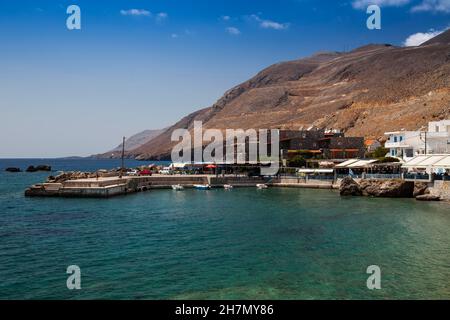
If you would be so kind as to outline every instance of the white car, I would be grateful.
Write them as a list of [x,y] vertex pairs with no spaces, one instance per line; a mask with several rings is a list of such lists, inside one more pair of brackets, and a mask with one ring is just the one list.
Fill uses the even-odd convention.
[[139,171],[138,171],[134,169],[127,171],[126,175],[127,174],[129,176],[137,176],[139,175]]

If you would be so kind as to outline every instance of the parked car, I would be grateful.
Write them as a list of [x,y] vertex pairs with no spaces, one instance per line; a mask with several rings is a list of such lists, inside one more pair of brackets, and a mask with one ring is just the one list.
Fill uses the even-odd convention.
[[152,172],[149,170],[146,169],[139,172],[140,177],[141,176],[152,176]]
[[139,175],[139,171],[138,171],[134,169],[131,169],[127,171],[127,175],[130,176],[137,176]]

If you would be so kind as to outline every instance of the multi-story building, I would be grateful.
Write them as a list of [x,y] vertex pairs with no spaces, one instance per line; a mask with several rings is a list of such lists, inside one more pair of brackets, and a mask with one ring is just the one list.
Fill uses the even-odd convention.
[[426,136],[427,146],[427,154],[450,154],[450,120],[444,120],[442,121],[434,122],[430,122],[428,127],[428,131]]
[[365,151],[364,138],[360,137],[345,137],[344,134],[337,130],[328,130],[312,128],[313,129],[296,131],[292,130],[280,130],[280,147],[283,157],[287,159],[300,155],[306,158],[335,159],[340,159],[359,158],[364,157]]
[[389,156],[398,158],[404,161],[407,161],[418,155],[425,154],[450,154],[450,120],[442,120],[444,121],[432,122],[429,123],[427,131],[404,131],[388,132],[384,134],[390,137],[385,144],[385,148],[389,149]]
[[389,149],[389,153],[388,156],[401,159],[407,161],[419,154],[425,154],[425,142],[423,133],[419,131],[396,131],[394,132],[388,132],[384,134],[390,137],[385,144],[385,148]]

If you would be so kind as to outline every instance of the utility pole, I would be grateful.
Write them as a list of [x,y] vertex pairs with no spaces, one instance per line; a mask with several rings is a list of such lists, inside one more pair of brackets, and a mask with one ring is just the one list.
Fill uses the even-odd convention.
[[427,147],[427,133],[429,132],[425,131],[425,154],[426,156],[428,152]]
[[123,175],[124,165],[124,161],[125,145],[125,139],[127,138],[123,137],[122,149],[121,162],[120,176],[118,177],[121,179]]
[[424,131],[424,139],[422,139],[422,133],[420,134],[420,138],[423,142],[424,141],[425,146],[424,150],[425,154],[426,155],[428,151],[427,148],[427,136],[428,132],[426,131]]

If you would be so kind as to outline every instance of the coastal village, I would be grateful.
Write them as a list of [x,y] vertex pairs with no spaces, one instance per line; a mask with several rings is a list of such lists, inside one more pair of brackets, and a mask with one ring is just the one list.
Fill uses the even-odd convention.
[[[34,185],[25,191],[25,196],[109,197],[154,189],[172,189],[178,191],[188,188],[207,190],[213,188],[255,187],[262,189],[273,187],[285,187],[335,189],[340,189],[341,195],[414,198],[425,201],[450,200],[450,119],[429,123],[427,127],[414,131],[400,130],[385,133],[386,141],[358,137],[347,137],[339,130],[310,127],[296,131],[292,130],[279,130],[280,168],[275,176],[262,176],[260,164],[237,164],[196,162],[182,163],[172,163],[166,166],[148,165],[132,169],[123,166],[113,171],[103,170],[89,173],[79,172],[67,172],[54,176],[50,176],[45,183]],[[8,171],[17,172],[19,168],[7,168]],[[244,151],[249,149],[248,140]]]

